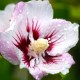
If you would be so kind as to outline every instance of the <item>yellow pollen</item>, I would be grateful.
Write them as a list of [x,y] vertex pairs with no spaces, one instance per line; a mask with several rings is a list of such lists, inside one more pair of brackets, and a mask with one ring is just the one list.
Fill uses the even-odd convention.
[[34,49],[34,52],[38,53],[36,54],[42,53],[49,47],[48,40],[46,39],[41,38],[39,39],[38,39],[33,42],[32,41],[30,47],[33,51]]

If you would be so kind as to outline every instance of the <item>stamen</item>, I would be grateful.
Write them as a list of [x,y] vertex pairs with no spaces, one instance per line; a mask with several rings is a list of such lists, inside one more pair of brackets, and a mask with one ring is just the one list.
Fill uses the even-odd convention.
[[46,39],[41,38],[39,39],[38,39],[33,42],[31,42],[30,49],[31,49],[37,54],[42,53],[49,47],[48,40]]

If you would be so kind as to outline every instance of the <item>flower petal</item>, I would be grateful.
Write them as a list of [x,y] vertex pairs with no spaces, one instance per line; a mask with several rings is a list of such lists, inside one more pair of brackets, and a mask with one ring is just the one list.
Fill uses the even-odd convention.
[[13,18],[15,19],[18,15],[19,17],[19,13],[20,15],[23,11],[25,3],[24,2],[20,2],[16,4],[13,14]]
[[[28,50],[27,48],[30,43],[29,36],[29,35],[26,29],[26,21],[24,21],[24,18],[22,18],[18,20],[16,24],[15,25],[15,21],[13,25],[4,32],[2,33],[0,33],[0,36],[1,40],[0,38],[1,42],[0,43],[2,47],[0,50],[0,51],[2,55],[2,56],[6,56],[5,58],[10,61],[12,61],[14,62],[11,63],[15,64],[17,64],[13,61],[14,59],[13,57],[10,57],[7,55],[12,54],[10,55],[15,56],[18,58],[16,60],[18,59],[20,63],[21,61],[20,57],[22,58],[24,55],[28,55],[27,54]],[[21,57],[20,55],[20,51],[24,52],[23,53],[23,54]],[[4,46],[5,45],[3,44],[8,42],[10,44],[7,44]],[[14,51],[10,53],[11,52],[7,52],[10,50]],[[30,62],[28,60],[30,59],[26,59],[27,62]],[[7,48],[7,46],[10,46],[10,48]],[[25,57],[28,58],[30,57],[26,56],[28,57],[25,56],[24,59]],[[3,51],[5,51],[4,55],[3,52]],[[12,60],[9,59],[11,58]],[[15,61],[17,62],[19,62],[17,61]]]
[[46,73],[45,72],[40,70],[38,67],[33,67],[35,68],[29,68],[29,71],[33,77],[37,80],[41,80],[42,77],[48,74]]
[[49,39],[50,47],[48,49],[48,53],[51,55],[56,55],[57,53],[61,53],[69,51],[71,48],[75,46],[78,41],[78,29],[79,25],[75,23],[72,24],[71,22],[65,20],[59,19],[53,19],[52,22],[49,22],[51,23],[47,25],[48,27],[47,26],[45,31],[44,27],[42,31],[41,29],[43,35],[45,36],[43,37]]
[[[16,6],[13,13],[13,17],[11,18],[10,27],[7,31],[12,30],[15,28],[17,27],[15,26],[19,26],[20,28],[20,25],[18,25],[24,21],[25,28],[24,28],[26,31],[25,27],[26,28],[30,29],[30,31],[32,38],[31,38],[33,41],[33,38],[35,39],[39,38],[40,35],[39,28],[40,27],[42,26],[39,26],[46,22],[52,19],[53,13],[51,5],[50,6],[49,1],[31,1],[27,2],[26,3],[24,2],[19,2]],[[30,22],[29,23],[29,24],[26,23]],[[21,29],[23,30],[23,28]],[[29,33],[29,30],[28,31]],[[33,33],[33,36],[32,35]]]
[[53,55],[53,61],[55,58],[55,63],[54,61],[50,63],[44,63],[44,62],[39,64],[38,66],[41,70],[47,72],[45,73],[55,74],[60,72],[64,74],[66,74],[71,66],[73,63],[74,65],[74,61],[70,54],[66,53],[65,53],[63,54],[61,55],[63,56],[55,57]]
[[[19,60],[20,58],[20,68],[27,68],[32,76],[37,80],[41,80],[42,77],[46,75],[47,75],[47,73],[43,71],[40,70],[37,66],[36,64],[35,66],[35,58],[31,59],[29,63],[28,62],[27,60],[24,64],[23,58],[24,60],[23,54],[20,50]],[[30,58],[30,57],[29,56],[29,58]],[[28,65],[29,64],[31,65]]]
[[[15,49],[15,46],[11,43],[9,35],[6,35],[6,33],[2,34],[0,34],[0,52],[3,57],[13,64],[17,65],[18,63],[19,65],[19,61],[17,55],[18,51],[16,47]],[[4,34],[5,34],[5,35],[4,36]]]
[[46,1],[31,1],[24,3],[25,2],[20,2],[17,4],[13,14],[13,19],[11,20],[13,20],[17,17],[21,15],[23,15],[27,18],[36,19],[41,21],[42,23],[44,21],[45,23],[48,19],[49,20],[53,18],[53,11],[51,6],[48,0]]
[[8,27],[9,29],[9,24],[12,13],[15,6],[14,4],[10,4],[6,6],[5,10],[0,11],[0,32],[2,32],[6,30]]

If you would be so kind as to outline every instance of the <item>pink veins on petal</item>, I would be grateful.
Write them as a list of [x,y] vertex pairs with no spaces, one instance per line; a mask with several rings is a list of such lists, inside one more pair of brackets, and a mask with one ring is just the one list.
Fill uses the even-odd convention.
[[39,38],[40,34],[39,31],[40,33],[39,27],[41,26],[38,24],[38,20],[35,25],[33,19],[32,21],[32,25],[30,27],[29,20],[27,18],[27,24],[26,31],[29,32],[30,32],[31,27],[32,27],[32,31],[34,40],[37,40]]
[[19,40],[18,42],[18,40],[14,38],[17,43],[17,44],[14,43],[16,47],[17,47],[24,53],[28,53],[28,46],[30,43],[29,36],[28,34],[27,39],[24,37],[19,33],[20,34],[16,34]]
[[63,55],[52,56],[47,54],[49,53],[45,52],[45,56],[42,57],[45,59],[45,63],[44,61],[45,64],[52,63],[56,63],[60,61],[61,60],[57,58]]
[[33,37],[36,41],[38,39],[40,34],[39,33],[39,29],[38,20],[35,26],[34,28],[34,21],[32,19],[32,27]]
[[[47,51],[51,51],[55,45],[56,45],[61,42],[59,41],[62,38],[63,35],[62,35],[56,39],[55,39],[57,36],[56,35],[59,32],[55,29],[52,32],[49,33],[45,36],[45,39],[47,39],[49,41],[49,47],[48,48]],[[54,41],[52,41],[53,39]],[[55,39],[55,40],[54,39]]]
[[54,30],[53,31],[48,33],[45,37],[45,39],[51,38],[50,39],[49,41],[51,41],[52,38],[56,35],[58,31]]
[[[38,24],[38,21],[35,24],[34,21],[32,20],[32,24],[30,25],[29,20],[27,19],[26,33],[28,33],[27,38],[24,37],[23,34],[22,34],[19,31],[18,34],[16,34],[17,35],[18,40],[13,37],[16,42],[16,43],[14,43],[15,46],[23,52],[23,58],[22,59],[25,64],[27,63],[28,66],[30,66],[30,60],[34,58],[33,56],[32,57],[28,55],[29,45],[30,45],[30,42],[31,42],[29,38],[30,32],[32,28],[33,39],[34,38],[34,40],[36,40],[39,39],[39,36],[40,36],[40,29],[39,28],[40,28],[40,25]],[[59,43],[59,40],[61,39],[62,36],[58,38],[56,38],[56,35],[58,33],[58,31],[56,31],[56,29],[47,34],[44,38],[44,39],[47,39],[49,43],[49,46],[48,49],[46,49],[46,51],[45,51],[45,56],[42,57],[45,59],[46,62],[45,63],[51,63],[51,62],[56,63],[57,61],[56,57],[59,57],[59,56],[51,56],[47,54],[47,51],[51,51],[55,45]],[[54,41],[51,40],[55,39]],[[56,39],[55,38],[56,38]]]
[[32,25],[31,27],[27,18],[27,22],[26,31],[28,34],[26,39],[19,31],[17,35],[16,33],[18,40],[14,37],[13,37],[16,42],[16,43],[13,42],[14,45],[23,52],[23,62],[28,64],[29,67],[30,65],[30,60],[34,58],[32,56],[31,58],[28,54],[28,51],[30,43],[31,42],[29,38],[29,33],[31,29],[32,26],[32,29],[33,37],[36,41],[39,37],[39,27],[38,22],[37,20],[36,25],[34,25],[34,21],[32,19]]
[[[20,49],[23,52],[23,58],[22,58],[24,63],[27,63],[28,66],[30,66],[30,61],[32,58],[30,59],[28,55],[28,48],[30,43],[30,40],[29,40],[29,35],[27,36],[27,39],[24,38],[20,33],[19,34],[16,34],[19,40],[19,41],[17,39],[14,38],[16,42],[16,43],[14,43],[15,46],[18,47],[18,49]],[[18,43],[16,44],[16,43]]]

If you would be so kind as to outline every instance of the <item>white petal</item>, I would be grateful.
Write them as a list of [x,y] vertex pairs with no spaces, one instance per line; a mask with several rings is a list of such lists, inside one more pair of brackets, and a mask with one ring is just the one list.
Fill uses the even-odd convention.
[[[31,18],[41,20],[42,23],[43,21],[46,22],[48,20],[53,18],[53,11],[51,6],[49,2],[50,1],[30,1],[32,2],[28,2],[26,5],[27,10],[28,14],[28,16],[33,17]],[[28,7],[28,8],[27,9],[27,7]]]
[[[74,65],[74,61],[72,57],[70,57],[72,56],[67,53],[64,53],[63,55],[56,58],[56,62],[44,64],[44,63],[39,64],[38,66],[41,70],[47,72],[45,73],[55,74],[60,72],[64,74],[66,74],[71,66],[73,63]],[[54,56],[53,55],[53,57],[54,57]]]
[[52,49],[52,50],[49,51],[49,54],[52,55],[56,55],[57,53],[61,53],[69,51],[69,50],[77,44],[78,40],[78,29],[79,25],[75,23],[72,24],[71,22],[65,20],[59,19],[53,19],[53,21],[49,24],[47,29],[45,30],[47,31],[43,30],[45,29],[43,28],[42,32],[46,32],[45,34],[44,35],[51,32],[52,30],[58,32],[55,34],[53,34],[53,37],[51,41],[55,42],[55,44]]
[[0,32],[2,32],[6,30],[8,27],[9,29],[9,23],[13,10],[15,6],[14,4],[10,4],[6,6],[5,10],[1,11],[0,12]]
[[44,22],[42,21],[46,22],[53,18],[53,11],[51,6],[48,0],[46,1],[31,1],[24,3],[25,2],[20,2],[17,4],[13,14],[13,19],[12,19],[13,21],[16,17],[20,18],[17,16],[21,16],[22,15],[26,17],[24,18],[28,18],[32,20],[32,19],[35,20],[33,19],[38,20],[42,22]]
[[33,77],[37,80],[41,80],[42,77],[48,74],[46,73],[45,72],[40,70],[38,67],[33,67],[35,68],[29,68],[29,71]]
[[9,35],[5,35],[4,37],[4,34],[0,34],[0,52],[3,57],[13,64],[17,65],[18,63],[19,65],[19,61],[18,58],[16,54],[18,54],[18,50],[16,48],[9,39]]

